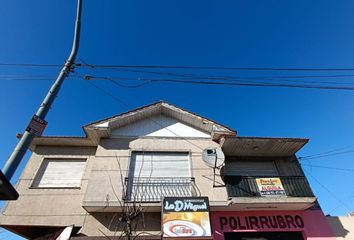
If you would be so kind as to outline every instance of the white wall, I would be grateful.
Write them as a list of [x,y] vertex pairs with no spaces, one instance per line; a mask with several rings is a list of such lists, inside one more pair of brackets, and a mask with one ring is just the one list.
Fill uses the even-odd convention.
[[210,138],[210,134],[205,133],[192,127],[188,126],[183,123],[177,121],[177,120],[165,116],[159,115],[161,116],[156,116],[124,126],[120,128],[113,130],[111,134],[112,137],[127,136],[145,136],[168,137],[191,137]]

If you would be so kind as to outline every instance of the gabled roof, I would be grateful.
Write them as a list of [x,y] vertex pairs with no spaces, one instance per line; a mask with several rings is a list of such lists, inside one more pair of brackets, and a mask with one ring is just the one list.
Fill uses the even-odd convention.
[[157,115],[162,115],[173,118],[179,121],[195,128],[201,130],[210,134],[213,140],[218,140],[222,136],[235,136],[236,132],[233,130],[216,122],[201,116],[165,102],[160,101],[155,103],[148,105],[117,115],[98,121],[89,124],[83,127],[86,134],[92,139],[98,140],[102,137],[109,137],[112,130],[125,126],[144,119],[150,118]]
[[[236,131],[233,130],[216,122],[201,116],[178,107],[167,103],[163,101],[161,101],[148,105],[123,113],[91,123],[83,127],[86,137],[66,136],[47,136],[35,137],[32,143],[31,149],[32,151],[34,146],[43,144],[48,145],[58,145],[56,144],[75,146],[96,146],[101,137],[109,138],[112,130],[146,119],[152,119],[153,116],[163,115],[174,119],[194,128],[198,129],[211,135],[211,136],[214,141],[218,141],[223,136],[236,136]],[[17,136],[21,138],[21,135]]]

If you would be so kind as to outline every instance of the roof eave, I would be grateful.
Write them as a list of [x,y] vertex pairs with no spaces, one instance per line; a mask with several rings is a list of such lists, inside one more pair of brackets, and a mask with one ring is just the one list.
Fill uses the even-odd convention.
[[[204,131],[209,133],[214,141],[218,141],[221,136],[236,136],[236,131],[233,130],[216,122],[189,111],[185,110],[181,108],[162,101],[160,101],[155,103],[138,108],[115,116],[91,123],[83,127],[84,131],[88,137],[93,139],[95,141],[99,141],[99,138],[104,137],[109,137],[111,130],[139,120],[157,114],[164,114],[168,116],[172,115],[181,114],[182,118],[186,118],[190,120],[184,121],[175,116],[179,120]],[[107,126],[98,126],[107,122],[108,122]]]
[[[42,145],[53,146],[74,146],[89,147],[93,147],[98,145],[88,137],[64,136],[41,136],[39,137],[35,137],[32,142],[29,148],[32,152],[35,150],[36,146]],[[17,138],[19,139],[21,138],[23,134],[17,134]]]
[[231,156],[264,157],[288,157],[292,156],[298,152],[310,139],[304,138],[292,138],[270,137],[233,137],[225,136],[221,139],[220,144],[226,156]]

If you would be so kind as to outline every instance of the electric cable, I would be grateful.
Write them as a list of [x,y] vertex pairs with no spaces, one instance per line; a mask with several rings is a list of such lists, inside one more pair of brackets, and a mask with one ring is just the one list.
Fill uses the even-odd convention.
[[331,191],[325,186],[316,178],[308,171],[304,169],[305,172],[319,185],[325,190],[326,190],[328,194],[329,194],[336,200],[341,204],[347,207],[350,212],[351,209],[352,208],[339,198]]
[[111,83],[112,81],[112,83],[121,87],[130,88],[137,88],[145,85],[149,83],[150,82],[144,82],[139,84],[133,85],[125,85],[117,82],[113,80],[110,80]]
[[[193,80],[173,79],[159,79],[139,78],[141,80],[149,81],[141,86],[145,85],[149,83],[161,83],[165,82],[170,83],[180,83],[184,84],[205,85],[223,85],[230,86],[265,87],[273,87],[294,88],[313,89],[328,90],[347,90],[352,91],[354,90],[354,86],[348,87],[343,86],[317,85],[292,84],[272,83],[267,83],[261,82],[263,83],[248,82],[242,81],[244,82],[223,82],[205,81]],[[98,77],[86,75],[85,78],[87,80],[95,79],[108,80],[116,80],[115,78],[105,77]]]
[[[304,83],[325,84],[334,84],[343,85],[354,84],[354,82],[349,82],[327,81],[302,81],[296,79],[307,78],[333,78],[353,76],[354,78],[354,75],[333,75],[311,76],[271,76],[253,77],[217,76],[198,75],[190,74],[186,74],[159,72],[150,72],[134,70],[133,72],[138,73],[146,73],[151,74],[166,75],[176,77],[183,77],[183,80],[189,79],[194,80],[196,79],[201,80],[221,80],[241,82],[260,83],[268,84],[270,80],[271,81],[276,81],[281,83],[285,82],[298,83]],[[119,80],[137,80],[138,79],[133,78],[121,78],[105,77],[101,77],[91,76],[92,78],[104,80],[112,79]],[[253,80],[264,80],[268,82],[263,82],[255,81]],[[142,80],[144,78],[138,77],[139,80]],[[89,77],[91,75],[85,75]],[[285,79],[289,77],[291,79]],[[127,70],[130,72],[132,70]]]
[[[311,81],[305,81],[293,80],[295,79],[310,78],[337,78],[350,77],[354,77],[354,74],[346,74],[324,75],[311,75],[289,76],[254,76],[250,77],[230,76],[214,76],[200,75],[180,73],[160,71],[143,70],[120,68],[112,68],[108,67],[104,69],[124,71],[137,73],[154,74],[162,75],[175,76],[191,79],[197,79],[220,80],[226,80],[230,81],[234,80],[238,81],[243,80],[269,80],[282,79],[282,81],[299,83],[300,82],[304,83],[308,83],[339,84],[353,84],[354,82],[331,82],[325,81],[327,82]],[[92,69],[99,69],[99,66],[86,63],[84,60],[80,59],[82,63],[80,66],[85,67]],[[285,78],[294,79],[290,80]]]
[[[43,75],[0,75],[0,81],[51,81],[55,80],[57,76]],[[72,76],[68,76],[67,78],[77,77],[77,75],[70,75]]]
[[[103,93],[111,97],[115,100],[127,107],[130,108],[131,108],[131,106],[113,95],[108,92],[102,88],[97,86],[98,85],[91,83],[93,82],[85,81],[90,84],[99,90]],[[165,129],[173,134],[177,137],[179,137],[191,144],[199,149],[203,151],[204,149],[202,148],[196,144],[190,141],[186,138],[178,135],[178,134],[171,130],[167,128],[165,128]],[[161,127],[165,127],[160,124],[160,123],[149,117],[148,116],[149,120],[150,120],[156,124]]]
[[[306,81],[300,81],[288,80],[284,78],[291,78],[295,79],[302,78],[330,78],[349,77],[353,77],[354,75],[350,74],[351,75],[325,75],[313,76],[309,75],[303,76],[304,75],[298,76],[260,76],[256,77],[224,76],[214,76],[200,75],[180,73],[167,72],[161,71],[157,72],[157,71],[146,70],[126,69],[121,68],[117,69],[114,68],[109,70],[115,70],[128,72],[139,73],[159,75],[166,76],[174,76],[186,78],[191,79],[197,79],[220,80],[226,80],[230,81],[235,80],[235,81],[246,80],[267,80],[282,79],[282,82],[292,82],[313,83],[336,84],[353,84],[353,82],[343,82],[345,83],[332,82]],[[92,70],[96,67],[88,65]]]
[[129,108],[130,106],[126,104],[126,103],[115,96],[109,93],[109,92],[93,83],[88,81],[84,81],[86,82],[93,86],[94,87],[99,90],[103,93],[104,93],[112,98],[116,101],[120,103],[126,107]]
[[306,166],[318,168],[322,168],[332,170],[345,171],[354,172],[354,169],[346,168],[341,168],[326,166],[317,165],[301,164],[301,166]]
[[346,146],[334,149],[327,151],[326,151],[319,153],[309,155],[305,156],[299,157],[299,159],[313,157],[320,156],[322,155],[331,153],[340,151],[341,150],[342,150],[354,147],[354,145],[348,145],[350,146]]
[[9,67],[61,67],[65,64],[43,64],[27,63],[0,63],[0,66]]
[[55,76],[47,76],[23,75],[17,75],[19,76],[11,75],[7,75],[1,76],[0,74],[0,81],[39,81],[44,80],[46,81],[55,79]]
[[[341,202],[340,204],[333,208],[332,210],[328,211],[328,214],[330,214],[334,211],[343,206],[343,205]],[[352,200],[350,199],[354,198],[354,193],[345,198],[347,200]]]
[[316,72],[323,71],[354,71],[354,68],[292,68],[270,67],[238,67],[204,66],[179,66],[157,65],[113,65],[93,64],[84,64],[91,67],[98,68],[114,68],[119,69],[126,68],[130,68],[153,69],[187,69],[210,70],[227,70],[250,71],[318,71]]
[[354,150],[349,150],[347,151],[337,152],[326,154],[310,157],[299,157],[299,160],[308,160],[317,159],[321,158],[334,156],[341,155],[345,154],[352,153],[354,152]]
[[[213,66],[188,66],[178,65],[174,66],[168,65],[116,65],[112,64],[108,65],[100,64],[85,64],[86,65],[92,66],[96,68],[130,68],[153,69],[187,69],[210,70],[226,70],[249,71],[311,71],[315,72],[324,71],[354,71],[354,68],[347,67],[333,68],[314,68],[296,67],[290,68],[292,67],[235,67]],[[0,66],[9,67],[61,67],[65,64],[52,64],[30,63],[9,63],[1,62]],[[82,67],[82,64],[76,62],[75,66]],[[81,59],[78,59],[82,62],[85,62]]]

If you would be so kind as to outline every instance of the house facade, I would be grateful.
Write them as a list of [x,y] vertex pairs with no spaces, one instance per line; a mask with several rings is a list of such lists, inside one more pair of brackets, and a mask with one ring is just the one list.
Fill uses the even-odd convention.
[[[208,197],[212,237],[208,239],[275,239],[280,240],[335,239],[295,155],[309,140],[298,138],[275,138],[239,137],[234,130],[213,121],[164,102],[158,102],[138,109],[92,123],[83,127],[86,137],[54,137],[44,136],[35,138],[31,146],[32,154],[18,181],[16,188],[20,195],[18,201],[8,202],[3,211],[0,222],[2,227],[30,239],[37,238],[44,239],[68,226],[73,225],[72,239],[153,239],[162,239],[161,221],[162,201],[164,197]],[[223,153],[220,166],[210,167],[203,158],[206,149],[217,149]]]

